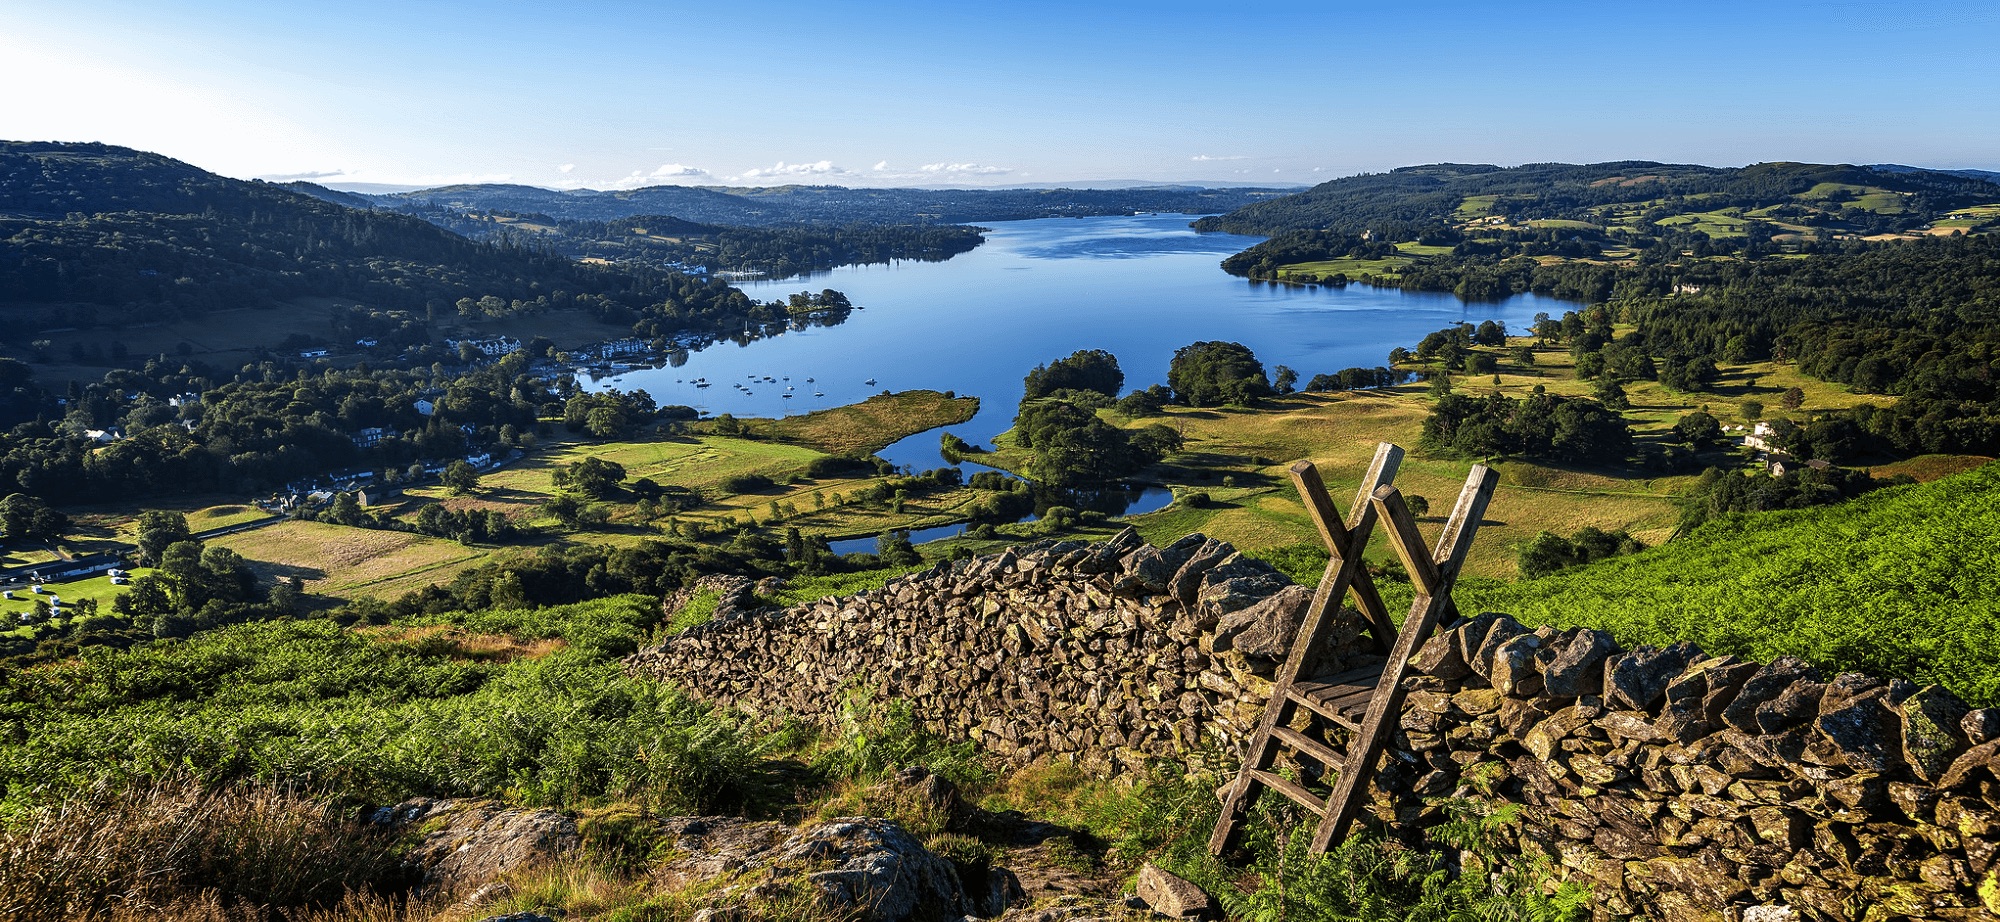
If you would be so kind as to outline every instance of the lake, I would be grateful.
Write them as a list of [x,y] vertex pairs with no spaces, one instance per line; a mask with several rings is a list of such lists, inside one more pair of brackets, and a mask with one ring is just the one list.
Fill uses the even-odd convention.
[[[1174,350],[1200,340],[1233,340],[1251,348],[1268,370],[1286,364],[1306,379],[1348,367],[1386,365],[1388,352],[1456,322],[1502,321],[1514,332],[1525,331],[1538,311],[1559,316],[1574,304],[1529,294],[1491,303],[1465,303],[1448,294],[1407,292],[1366,286],[1308,287],[1253,283],[1221,272],[1220,259],[1259,242],[1256,237],[1191,232],[1187,214],[996,222],[981,247],[943,262],[847,267],[803,278],[738,283],[750,296],[769,301],[803,290],[840,289],[859,307],[839,326],[814,327],[740,345],[724,341],[692,354],[681,367],[637,370],[592,384],[646,390],[663,405],[683,404],[712,413],[773,417],[853,403],[880,392],[925,388],[981,397],[981,410],[971,421],[944,429],[979,446],[1009,427],[1022,392],[1022,378],[1034,367],[1082,349],[1105,349],[1118,357],[1127,390],[1164,382]],[[881,453],[892,462],[921,469],[939,466],[939,430],[907,438]],[[1156,489],[1128,511],[1167,501]],[[712,382],[705,390],[689,383],[698,377]]]

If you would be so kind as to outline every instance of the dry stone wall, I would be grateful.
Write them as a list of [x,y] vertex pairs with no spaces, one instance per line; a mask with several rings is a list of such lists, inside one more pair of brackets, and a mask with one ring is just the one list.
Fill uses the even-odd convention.
[[[631,658],[633,668],[680,684],[705,697],[763,714],[785,714],[835,727],[856,697],[904,701],[935,730],[1023,762],[1044,757],[1070,757],[1092,766],[1135,767],[1160,756],[1211,765],[1254,728],[1278,663],[1311,595],[1264,562],[1244,557],[1228,545],[1195,534],[1164,548],[1149,547],[1129,528],[1106,543],[1045,543],[936,567],[896,579],[878,590],[787,609],[746,612],[693,628]],[[1363,644],[1358,616],[1343,616],[1328,655],[1328,667],[1359,664]]]
[[1796,659],[1760,664],[1704,654],[1690,644],[1625,651],[1601,631],[1525,628],[1503,615],[1482,615],[1433,636],[1416,658],[1397,735],[1374,784],[1374,813],[1393,830],[1409,833],[1441,820],[1437,797],[1518,805],[1519,821],[1506,832],[1514,849],[1588,882],[1605,913],[1689,919],[1985,919],[2000,908],[2000,816],[2000,711],[1970,709],[1945,690],[1847,673],[1827,678]]
[[[1371,787],[1371,813],[1390,834],[1418,842],[1447,817],[1449,802],[1484,802],[1513,816],[1501,833],[1514,854],[1592,886],[1601,915],[1706,919],[1969,920],[2000,914],[2000,711],[1971,709],[1942,689],[1848,674],[1828,677],[1793,659],[1761,664],[1705,655],[1691,645],[1625,650],[1601,631],[1527,629],[1502,615],[1481,615],[1438,633],[1417,654],[1402,713]],[[630,665],[723,703],[835,725],[854,694],[905,701],[933,728],[1020,761],[1064,756],[1101,769],[1134,768],[1158,756],[1231,773],[1261,714],[1271,679],[1311,595],[1269,567],[1198,535],[1154,549],[1129,530],[1105,544],[1047,543],[913,573],[873,592],[793,608],[735,613],[634,656]],[[1365,665],[1373,655],[1357,615],[1343,611],[1314,675]]]

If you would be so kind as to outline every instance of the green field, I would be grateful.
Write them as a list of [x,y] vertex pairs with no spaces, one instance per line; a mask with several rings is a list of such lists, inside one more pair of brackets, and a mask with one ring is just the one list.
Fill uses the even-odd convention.
[[1407,257],[1388,257],[1379,259],[1341,258],[1312,261],[1288,265],[1281,268],[1280,279],[1294,279],[1305,277],[1344,274],[1351,279],[1369,276],[1392,276],[1415,260]]
[[1991,465],[1928,484],[1886,489],[1829,507],[1734,516],[1711,523],[1666,546],[1565,571],[1539,580],[1461,588],[1461,606],[1514,613],[1525,622],[1588,626],[1609,630],[1627,644],[1695,640],[1711,653],[1732,653],[1760,661],[1791,654],[1834,670],[1855,670],[1942,684],[1979,706],[2000,704],[2000,554],[2000,465]]
[[356,528],[317,522],[294,521],[213,539],[211,545],[226,547],[245,557],[262,579],[300,577],[309,593],[343,599],[366,597],[392,598],[427,585],[447,582],[459,572],[483,562],[493,555],[493,550],[468,547],[452,541],[402,532]]
[[[753,419],[740,421],[748,432],[765,439],[804,446],[832,455],[864,455],[879,451],[902,438],[937,427],[965,422],[977,413],[980,401],[975,397],[961,397],[930,390],[915,390],[903,392],[878,394],[858,403],[780,419]],[[696,426],[698,431],[716,431],[713,421]]]
[[[1256,410],[1167,408],[1164,416],[1127,419],[1106,410],[1105,420],[1133,426],[1162,422],[1183,432],[1186,449],[1145,476],[1171,487],[1179,498],[1198,491],[1211,500],[1203,509],[1181,503],[1131,520],[1149,540],[1165,543],[1196,530],[1254,552],[1317,540],[1285,470],[1301,457],[1316,461],[1342,507],[1350,501],[1378,441],[1391,441],[1410,450],[1397,481],[1404,491],[1430,499],[1435,523],[1463,483],[1472,461],[1422,457],[1415,451],[1431,404],[1423,384],[1340,394],[1294,394]],[[1574,467],[1507,457],[1492,463],[1502,481],[1466,571],[1474,576],[1513,579],[1520,547],[1543,530],[1568,535],[1585,526],[1628,531],[1650,545],[1667,541],[1679,524],[1678,494],[1694,481],[1692,476],[1662,476],[1632,467]],[[1812,411],[1891,402],[1891,397],[1853,394],[1774,362],[1722,367],[1722,377],[1709,393],[1679,394],[1648,380],[1625,385],[1632,408],[1625,413],[1638,442],[1662,438],[1680,417],[1704,408],[1725,425],[1747,425],[1739,405],[1752,399],[1765,404],[1764,419],[1788,416],[1778,405],[1784,391],[1796,385],[1806,396],[1798,418]],[[1493,350],[1500,362],[1500,375],[1457,378],[1460,393],[1524,398],[1537,386],[1561,396],[1588,396],[1592,383],[1576,379],[1573,360],[1565,349],[1538,350],[1534,366],[1517,366],[1506,350]],[[1883,466],[1882,473],[1936,479],[1988,459],[1936,456]],[[1028,457],[1002,438],[998,451],[981,462],[1019,471]],[[1703,453],[1703,463],[1728,467],[1750,463],[1733,449],[1717,448]],[[1388,560],[1387,544],[1379,538],[1370,548],[1371,558]],[[1513,338],[1509,347],[1532,344],[1529,338]]]

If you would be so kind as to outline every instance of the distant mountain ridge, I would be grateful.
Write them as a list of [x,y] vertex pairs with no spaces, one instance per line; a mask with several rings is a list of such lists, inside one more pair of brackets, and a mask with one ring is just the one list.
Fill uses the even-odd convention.
[[382,210],[412,210],[419,207],[441,207],[470,212],[504,212],[545,215],[562,220],[610,221],[641,215],[671,215],[685,220],[714,225],[961,223],[1039,218],[1120,215],[1142,212],[1216,214],[1291,193],[1296,190],[1264,187],[1211,188],[1182,185],[1160,185],[1112,189],[1064,188],[966,189],[868,188],[808,185],[761,187],[657,186],[628,190],[555,190],[516,184],[453,185],[411,192],[372,195],[334,190],[308,183],[292,183],[286,187],[339,204],[354,205],[356,198]]
[[627,323],[649,306],[677,298],[689,320],[706,321],[709,312],[739,313],[743,297],[722,284],[644,268],[591,266],[551,253],[477,242],[413,216],[344,204],[345,193],[231,179],[158,154],[109,145],[0,141],[0,316],[19,329],[97,327],[182,318],[230,308],[276,306],[300,297],[349,297],[382,309],[452,314],[459,298],[485,298],[551,309],[587,304],[600,313]]
[[[1898,215],[1914,226],[1954,209],[2000,200],[1998,177],[1975,170],[1941,172],[1909,168],[1774,162],[1735,168],[1634,160],[1586,164],[1539,163],[1506,168],[1488,164],[1429,164],[1332,180],[1301,193],[1263,201],[1197,223],[1200,229],[1271,235],[1290,231],[1381,232],[1461,225],[1491,215],[1517,220],[1570,220],[1604,224],[1609,210],[1621,207],[1666,210],[1662,216],[1728,207],[1753,209],[1787,206],[1841,210],[1846,203],[1860,201],[1867,212]],[[1865,200],[1870,194],[1888,197],[1872,204]]]

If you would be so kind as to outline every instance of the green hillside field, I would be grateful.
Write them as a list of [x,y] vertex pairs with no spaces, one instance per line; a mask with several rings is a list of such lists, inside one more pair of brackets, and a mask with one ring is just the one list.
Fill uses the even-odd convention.
[[1988,465],[1931,483],[1885,489],[1842,504],[1811,509],[1736,515],[1710,523],[1664,546],[1531,580],[1506,584],[1482,581],[1459,589],[1462,609],[1511,613],[1525,623],[1591,627],[1609,631],[1625,644],[1693,641],[1712,654],[1729,653],[1760,661],[1791,654],[1831,671],[1858,671],[1943,685],[1979,707],[2000,704],[2000,507],[2000,463]]

